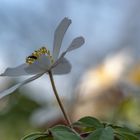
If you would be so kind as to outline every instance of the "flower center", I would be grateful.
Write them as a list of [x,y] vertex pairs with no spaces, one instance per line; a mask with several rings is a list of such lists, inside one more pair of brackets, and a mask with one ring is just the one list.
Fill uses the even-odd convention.
[[42,55],[46,54],[49,58],[52,64],[54,61],[54,60],[51,54],[50,55],[50,51],[44,47],[42,47],[38,50],[35,50],[31,55],[26,58],[26,63],[28,64],[32,64]]

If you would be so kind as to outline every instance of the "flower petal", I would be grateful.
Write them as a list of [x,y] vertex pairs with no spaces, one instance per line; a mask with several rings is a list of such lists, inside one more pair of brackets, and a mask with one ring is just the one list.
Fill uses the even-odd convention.
[[40,56],[40,58],[38,60],[39,63],[41,68],[44,68],[46,70],[50,67],[51,63],[49,56],[45,55],[44,55]]
[[24,69],[29,66],[27,64],[23,64],[21,65],[20,65],[14,68],[7,68],[4,73],[3,72],[0,76],[17,76],[28,75],[28,74]]
[[68,28],[71,23],[71,20],[67,18],[64,18],[60,23],[56,29],[54,34],[53,49],[53,56],[55,60],[57,59],[59,55],[60,49],[62,42],[63,39],[66,31],[67,31]]
[[71,70],[71,65],[69,61],[65,58],[64,57],[60,59],[57,61],[57,63],[52,69],[53,74],[57,74],[55,75],[59,74],[57,75],[65,74],[69,73]]
[[68,48],[67,51],[71,51],[80,47],[85,43],[85,41],[83,37],[78,37],[74,39]]
[[36,74],[45,72],[50,66],[51,64],[50,59],[47,57],[49,56],[44,55],[40,56],[33,64],[27,65],[29,66],[25,68],[25,71],[30,74]]
[[68,52],[78,48],[82,46],[85,42],[84,38],[82,37],[78,37],[74,39],[73,40],[70,45],[67,49],[67,50],[62,53],[60,57],[60,58],[64,57],[64,55]]
[[10,88],[5,90],[2,92],[0,92],[0,99],[10,94],[22,86],[38,78],[44,74],[42,73],[43,74],[39,74],[27,79],[27,80],[24,81],[15,85]]

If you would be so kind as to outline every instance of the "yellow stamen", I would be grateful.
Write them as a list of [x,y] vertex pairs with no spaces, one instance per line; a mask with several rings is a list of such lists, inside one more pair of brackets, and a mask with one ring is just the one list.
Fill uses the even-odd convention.
[[39,50],[35,50],[32,54],[32,55],[27,57],[26,59],[26,63],[29,64],[33,64],[41,55],[46,54],[47,54],[52,64],[53,62],[54,64],[54,60],[49,50],[44,47],[40,48]]
[[35,60],[33,58],[27,57],[26,59],[26,63],[31,64],[33,64]]
[[34,51],[32,54],[32,56],[34,56],[39,57],[40,55],[38,51]]
[[47,50],[48,51],[45,47],[43,47],[39,49],[40,53],[43,54],[47,54]]

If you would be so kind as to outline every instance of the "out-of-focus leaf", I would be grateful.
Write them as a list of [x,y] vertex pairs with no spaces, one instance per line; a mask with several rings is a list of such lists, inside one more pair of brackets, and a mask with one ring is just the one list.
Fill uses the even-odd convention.
[[54,138],[54,140],[81,140],[80,136],[75,132],[71,129],[65,126],[61,125],[57,126],[54,127],[49,129],[51,132]]
[[117,135],[115,136],[115,140],[124,140],[125,138],[123,136]]
[[140,140],[140,131],[139,131],[135,133]]
[[87,116],[89,117],[86,117],[82,118],[73,124],[76,126],[80,126],[88,128],[95,128],[95,129],[99,128],[103,128],[104,127],[102,123],[100,123],[100,121],[95,118],[91,117]]
[[22,140],[39,140],[41,138],[43,140],[44,137],[44,140],[50,140],[48,139],[47,138],[48,135],[46,134],[37,132],[37,133],[30,134],[21,139]]
[[54,140],[53,137],[39,137],[41,138],[37,138],[36,140]]
[[138,137],[130,130],[126,128],[123,128],[119,127],[121,128],[116,128],[115,131],[116,134],[126,139],[127,140],[138,140]]
[[126,123],[125,125],[129,127],[129,126],[136,127],[134,128],[139,129],[138,124],[140,124],[140,118],[139,120],[140,112],[140,98],[134,97],[127,97],[124,101],[123,99],[123,103],[122,101],[118,108],[117,117],[116,116],[117,120],[120,120],[124,122],[122,123]]
[[[28,98],[24,96],[23,96],[17,92],[16,93],[7,97],[7,105],[4,109],[0,111],[0,139],[3,140],[18,140],[22,138],[23,136],[28,134],[34,131],[40,131],[42,130],[33,127],[29,122],[29,118],[32,112],[38,108],[40,107],[40,105]],[[14,130],[13,128],[14,126]]]
[[87,140],[114,140],[114,138],[113,129],[111,127],[107,127],[105,128],[101,128],[97,129],[90,134],[86,139]]

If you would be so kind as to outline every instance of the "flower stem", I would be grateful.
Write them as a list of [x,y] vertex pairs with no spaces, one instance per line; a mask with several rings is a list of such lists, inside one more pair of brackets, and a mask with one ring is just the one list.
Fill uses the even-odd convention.
[[59,105],[61,110],[68,125],[71,127],[71,122],[66,112],[62,103],[60,99],[57,91],[56,88],[54,81],[53,76],[51,71],[48,72],[50,79],[51,83],[54,93]]

